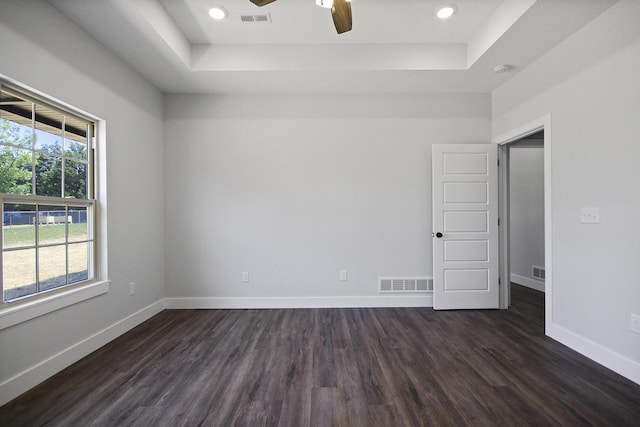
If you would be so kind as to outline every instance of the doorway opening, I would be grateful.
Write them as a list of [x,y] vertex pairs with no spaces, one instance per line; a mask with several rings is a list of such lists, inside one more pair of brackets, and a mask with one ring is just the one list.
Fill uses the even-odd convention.
[[[523,289],[531,288],[544,291],[544,325],[551,325],[553,289],[552,284],[552,247],[551,232],[552,228],[551,207],[551,123],[550,114],[496,138],[492,141],[498,144],[498,154],[500,163],[499,174],[500,238],[500,308],[505,309],[511,307],[511,280],[526,287],[518,289],[521,295]],[[541,157],[542,164],[524,166],[542,175],[543,179],[542,188],[535,188],[535,182],[527,182],[527,171],[518,170],[515,175],[510,174],[512,163],[523,167],[521,162]],[[539,224],[532,229],[512,231],[512,210],[529,216],[523,220]],[[512,201],[511,185],[528,185],[529,189],[525,188],[525,194],[516,194]],[[532,204],[537,204],[535,213],[526,211],[531,208]],[[516,249],[517,254],[512,252],[512,246],[521,246]],[[544,171],[535,171],[540,165]],[[541,201],[543,206],[542,212],[539,211]],[[517,227],[518,217],[513,225]],[[540,280],[543,276],[545,284]],[[543,231],[538,228],[541,224]],[[537,248],[531,250],[532,245]],[[522,259],[511,259],[518,257]]]

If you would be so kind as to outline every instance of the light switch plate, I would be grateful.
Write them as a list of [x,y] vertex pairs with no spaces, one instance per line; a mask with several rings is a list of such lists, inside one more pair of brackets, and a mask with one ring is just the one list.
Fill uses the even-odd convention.
[[630,329],[634,332],[640,334],[640,315],[635,314],[631,314],[630,319]]

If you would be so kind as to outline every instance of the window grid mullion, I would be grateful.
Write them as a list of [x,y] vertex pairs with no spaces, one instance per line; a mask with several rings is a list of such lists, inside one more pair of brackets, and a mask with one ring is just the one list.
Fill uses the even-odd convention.
[[[65,204],[65,222],[64,220],[65,228],[65,285],[69,285],[69,238],[68,205]],[[63,152],[64,150],[64,143],[63,145]],[[63,175],[64,178],[64,172]],[[64,194],[64,188],[63,191]]]
[[31,194],[35,196],[37,193],[36,184],[37,180],[36,173],[36,150],[35,152],[36,144],[36,138],[35,131],[36,127],[35,122],[35,103],[31,103],[32,109],[31,139],[32,161],[32,190]]
[[36,278],[35,276],[36,284],[36,292],[39,293],[41,292],[40,287],[40,278],[39,271],[40,273],[39,251],[40,253],[39,246],[39,230],[40,226],[39,215],[40,217],[39,209],[39,205],[40,204],[36,203],[35,208],[35,212],[36,212],[34,224],[35,228],[35,270]]
[[65,196],[65,186],[66,164],[66,144],[65,121],[66,117],[63,113],[61,120],[62,145],[61,160],[61,197],[64,198]]
[[32,245],[16,247],[8,248],[3,249],[3,252],[11,252],[29,249],[44,248],[54,247],[58,246],[71,245],[86,243],[91,243],[94,241],[91,239],[84,240],[80,240],[67,243],[53,243],[38,245]]

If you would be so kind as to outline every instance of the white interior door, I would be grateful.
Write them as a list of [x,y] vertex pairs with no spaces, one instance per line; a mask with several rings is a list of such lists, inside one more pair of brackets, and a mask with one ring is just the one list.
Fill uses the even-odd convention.
[[449,145],[433,145],[432,152],[433,194],[433,248],[434,288],[433,301],[435,309],[478,309],[499,307],[499,292],[498,279],[499,269],[498,254],[499,250],[498,211],[497,148],[495,144],[453,144]]

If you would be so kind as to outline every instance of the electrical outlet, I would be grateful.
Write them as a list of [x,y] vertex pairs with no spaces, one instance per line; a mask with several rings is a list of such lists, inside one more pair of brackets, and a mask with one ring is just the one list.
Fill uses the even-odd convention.
[[249,282],[249,272],[242,272],[242,282]]
[[640,334],[640,315],[635,314],[631,314],[630,319],[630,327],[633,332]]
[[348,279],[348,272],[345,270],[341,270],[339,273],[339,277],[340,281],[347,281]]
[[590,223],[595,224],[600,223],[599,208],[581,208],[581,213],[580,211],[581,219],[581,223]]
[[131,282],[129,285],[129,295],[134,295],[135,293],[135,282]]

